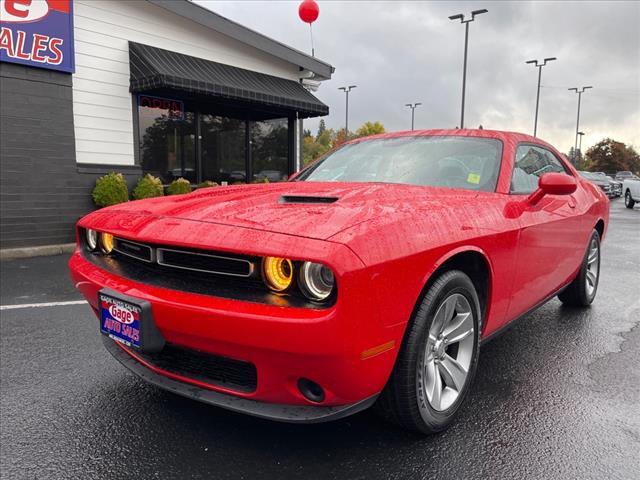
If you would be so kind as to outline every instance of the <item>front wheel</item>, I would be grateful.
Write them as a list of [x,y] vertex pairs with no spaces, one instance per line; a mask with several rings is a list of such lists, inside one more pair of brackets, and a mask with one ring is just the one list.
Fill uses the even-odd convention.
[[627,190],[625,194],[625,204],[626,208],[633,209],[636,202],[633,199],[631,195],[630,190]]
[[579,273],[573,281],[567,288],[558,295],[558,298],[565,304],[570,306],[585,307],[590,305],[595,298],[599,282],[600,264],[600,236],[597,230],[594,229],[591,236]]
[[410,322],[392,374],[377,404],[377,409],[384,417],[406,428],[428,434],[443,430],[452,422],[470,387],[477,367],[481,318],[481,314],[478,297],[473,284],[467,275],[461,271],[451,270],[438,277],[427,292]]

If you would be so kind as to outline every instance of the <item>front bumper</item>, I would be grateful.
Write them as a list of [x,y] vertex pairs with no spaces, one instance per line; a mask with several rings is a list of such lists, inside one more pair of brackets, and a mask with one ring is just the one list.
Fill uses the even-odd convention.
[[119,344],[103,335],[103,343],[108,352],[126,368],[147,382],[165,390],[195,400],[236,412],[250,415],[261,418],[291,423],[320,423],[339,419],[356,413],[366,409],[374,404],[378,395],[374,395],[358,402],[347,405],[323,407],[319,406],[291,405],[259,402],[198,387],[181,382],[155,372],[136,360],[123,349]]
[[[205,384],[185,378],[173,378],[162,371],[154,371],[108,339],[111,353],[116,347],[116,358],[144,379],[182,395],[254,415],[288,421],[321,421],[352,413],[371,404],[384,386],[393,367],[397,349],[401,342],[403,327],[387,328],[378,319],[378,306],[373,299],[353,290],[352,281],[361,286],[368,283],[358,276],[366,273],[352,273],[345,276],[337,303],[330,308],[317,310],[260,304],[166,289],[139,283],[98,268],[76,251],[71,258],[69,264],[74,283],[97,313],[98,292],[104,287],[151,303],[154,322],[167,342],[173,345],[254,364],[257,371],[257,387],[252,392],[240,391],[214,384]],[[320,403],[311,402],[298,390],[298,382],[302,377],[323,386],[326,398]],[[312,415],[305,409],[320,409]],[[380,345],[389,345],[386,349],[376,350]]]

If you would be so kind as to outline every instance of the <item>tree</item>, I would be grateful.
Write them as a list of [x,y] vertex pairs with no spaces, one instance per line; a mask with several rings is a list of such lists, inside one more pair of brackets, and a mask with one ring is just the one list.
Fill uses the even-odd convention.
[[325,128],[323,132],[319,136],[315,138],[312,136],[305,136],[303,140],[302,151],[303,149],[303,165],[305,166],[323,155],[332,148],[335,134],[333,130]]
[[385,129],[382,123],[377,121],[373,122],[365,122],[361,127],[356,130],[355,136],[356,138],[361,137],[385,133]]
[[319,125],[317,137],[309,135],[304,135],[302,148],[303,152],[303,163],[305,166],[323,155],[330,150],[339,146],[351,139],[377,134],[385,132],[384,126],[379,122],[366,122],[357,130],[355,134],[347,133],[344,128],[336,131],[335,130],[326,128],[325,120],[321,120]]
[[623,170],[627,171],[631,171],[637,174],[640,173],[640,156],[632,146],[628,146],[621,142],[609,138],[605,138],[590,148],[586,153],[586,163],[588,170],[593,171],[614,172]]
[[312,135],[311,130],[307,129],[303,129],[303,138],[307,137],[311,137]]
[[353,136],[348,134],[344,128],[342,128],[335,133],[333,141],[333,147],[337,147],[341,145],[350,139],[354,137]]
[[579,170],[585,169],[584,157],[582,153],[579,149],[577,151],[574,147],[570,147],[569,152],[565,155],[568,160]]
[[321,119],[319,123],[317,135],[317,138],[321,136],[326,130],[326,125],[324,119]]

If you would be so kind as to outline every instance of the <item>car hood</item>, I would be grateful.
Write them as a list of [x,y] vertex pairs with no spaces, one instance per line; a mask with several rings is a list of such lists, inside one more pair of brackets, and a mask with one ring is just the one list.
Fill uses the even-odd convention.
[[325,240],[350,227],[383,216],[391,216],[414,210],[419,207],[432,209],[449,208],[454,204],[477,196],[477,192],[444,188],[375,183],[360,183],[284,182],[286,183],[216,187],[199,190],[190,194],[136,201],[118,205],[101,210],[157,217],[181,219],[254,229]]

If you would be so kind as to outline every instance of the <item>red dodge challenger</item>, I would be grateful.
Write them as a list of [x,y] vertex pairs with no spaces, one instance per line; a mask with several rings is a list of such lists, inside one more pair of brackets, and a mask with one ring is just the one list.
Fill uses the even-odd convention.
[[481,345],[523,315],[557,295],[564,304],[586,308],[596,296],[600,269],[600,244],[608,225],[609,201],[600,189],[582,178],[557,150],[539,139],[517,133],[483,130],[435,130],[378,135],[349,142],[316,162],[285,183],[207,188],[189,194],[131,202],[95,211],[77,222],[78,246],[69,263],[73,280],[94,310],[105,347],[119,362],[149,383],[199,401],[264,418],[292,422],[320,422],[344,417],[373,405],[389,419],[409,429],[429,433],[442,430],[452,421],[472,384]]

